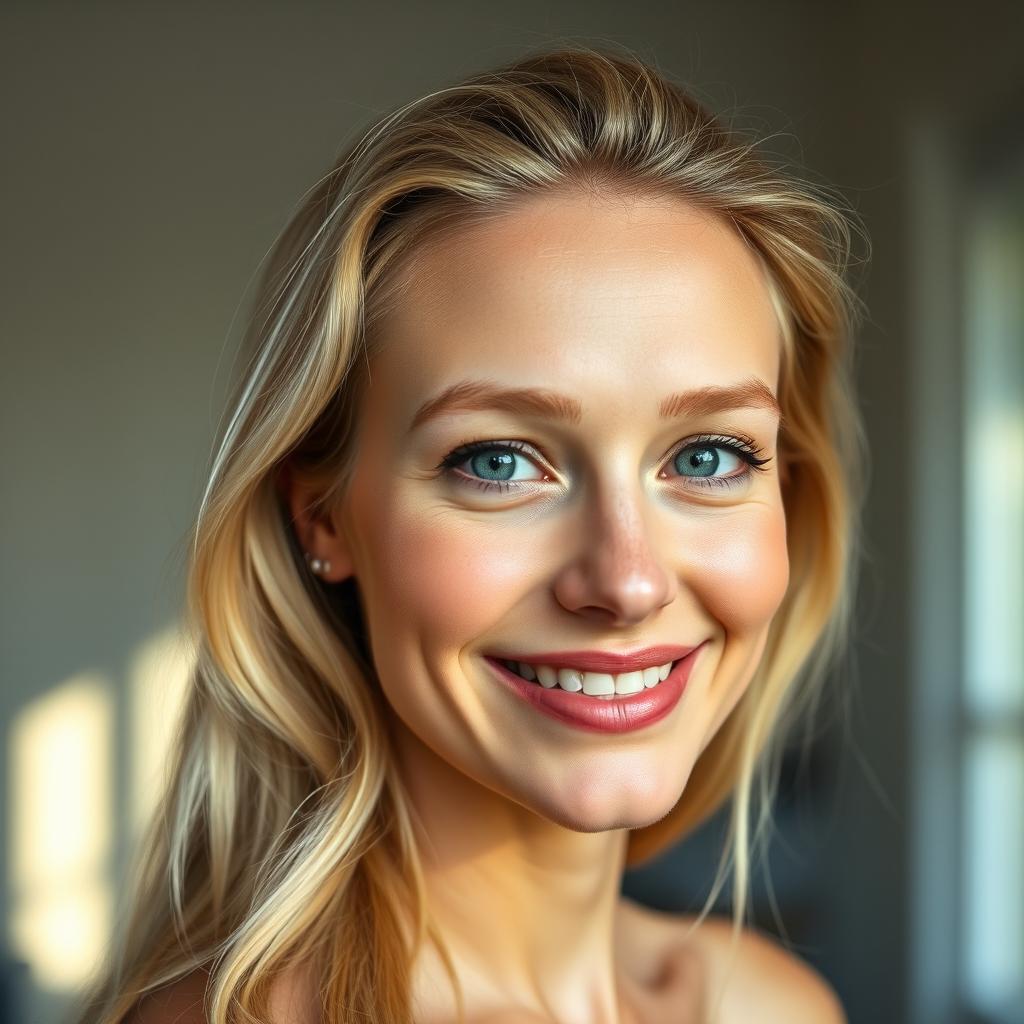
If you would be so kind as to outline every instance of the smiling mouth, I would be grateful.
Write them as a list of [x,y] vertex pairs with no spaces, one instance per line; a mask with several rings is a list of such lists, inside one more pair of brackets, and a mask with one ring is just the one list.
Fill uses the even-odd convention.
[[657,687],[671,672],[682,659],[638,670],[616,674],[542,665],[534,665],[509,659],[500,659],[499,663],[523,679],[547,689],[557,689],[567,692],[607,700],[638,693]]

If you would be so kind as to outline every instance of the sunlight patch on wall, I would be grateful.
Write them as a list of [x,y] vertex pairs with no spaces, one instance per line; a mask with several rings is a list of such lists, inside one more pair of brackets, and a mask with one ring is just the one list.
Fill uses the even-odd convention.
[[37,984],[50,990],[69,990],[83,983],[97,966],[105,950],[112,916],[112,894],[107,876],[112,848],[112,767],[114,732],[114,707],[110,684],[100,675],[84,674],[71,678],[27,706],[12,722],[8,779],[11,814],[11,943],[18,955],[28,962]]
[[168,754],[180,721],[188,684],[195,659],[191,644],[179,629],[170,627],[141,644],[132,660],[129,682],[131,746],[130,827],[136,837],[151,814],[168,781]]

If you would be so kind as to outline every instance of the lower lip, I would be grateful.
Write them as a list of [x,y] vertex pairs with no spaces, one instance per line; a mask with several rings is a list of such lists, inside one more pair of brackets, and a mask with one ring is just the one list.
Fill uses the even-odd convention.
[[676,663],[669,675],[655,686],[636,693],[607,699],[563,690],[558,687],[546,688],[539,683],[526,680],[507,668],[499,661],[490,657],[484,657],[504,685],[544,714],[577,728],[602,733],[620,733],[634,731],[654,724],[669,714],[681,699],[695,660],[703,646],[703,642]]

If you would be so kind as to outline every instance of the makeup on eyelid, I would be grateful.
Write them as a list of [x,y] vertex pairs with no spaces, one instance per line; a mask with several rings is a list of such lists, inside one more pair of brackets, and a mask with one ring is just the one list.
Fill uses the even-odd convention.
[[[762,455],[763,451],[752,438],[742,435],[703,434],[686,440],[666,457],[670,463],[687,451],[726,451],[747,466],[741,472],[719,477],[678,475],[680,479],[688,480],[699,489],[711,489],[726,488],[749,482],[755,472],[762,472],[771,459]],[[507,492],[538,481],[489,480],[464,473],[457,468],[483,452],[511,452],[534,459],[538,454],[531,446],[519,441],[474,440],[460,445],[451,450],[435,468],[444,475],[475,486],[481,490]],[[716,457],[716,464],[711,468],[716,470],[721,459]]]

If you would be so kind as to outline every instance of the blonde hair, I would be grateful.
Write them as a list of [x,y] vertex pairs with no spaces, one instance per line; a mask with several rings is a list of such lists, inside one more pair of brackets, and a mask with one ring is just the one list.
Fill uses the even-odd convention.
[[[741,700],[705,747],[675,808],[661,821],[630,833],[627,865],[636,865],[694,829],[733,796],[731,828],[702,920],[722,885],[727,860],[734,860],[734,940],[747,902],[750,852],[763,837],[777,781],[782,740],[791,724],[816,704],[827,671],[847,640],[866,450],[853,396],[850,341],[859,303],[845,277],[856,219],[829,190],[789,177],[668,78],[628,52],[569,47],[535,54],[416,100],[384,117],[315,185],[276,244],[251,321],[247,357],[196,520],[190,563],[188,610],[197,656],[168,790],[146,838],[131,916],[83,1019],[117,1024],[143,994],[203,967],[210,971],[208,1014],[213,1024],[266,1019],[269,982],[298,961],[315,964],[325,1020],[410,1022],[411,961],[426,939],[435,944],[464,1008],[453,965],[426,906],[410,811],[389,747],[387,705],[376,682],[354,581],[327,587],[309,573],[275,482],[285,461],[321,486],[323,508],[344,492],[352,470],[358,400],[381,318],[402,295],[402,270],[424,241],[475,219],[501,214],[518,198],[559,189],[616,190],[634,195],[678,197],[729,220],[763,265],[782,328],[780,460],[791,582],[773,622],[761,664]],[[756,779],[762,802],[752,844],[748,818]]]

